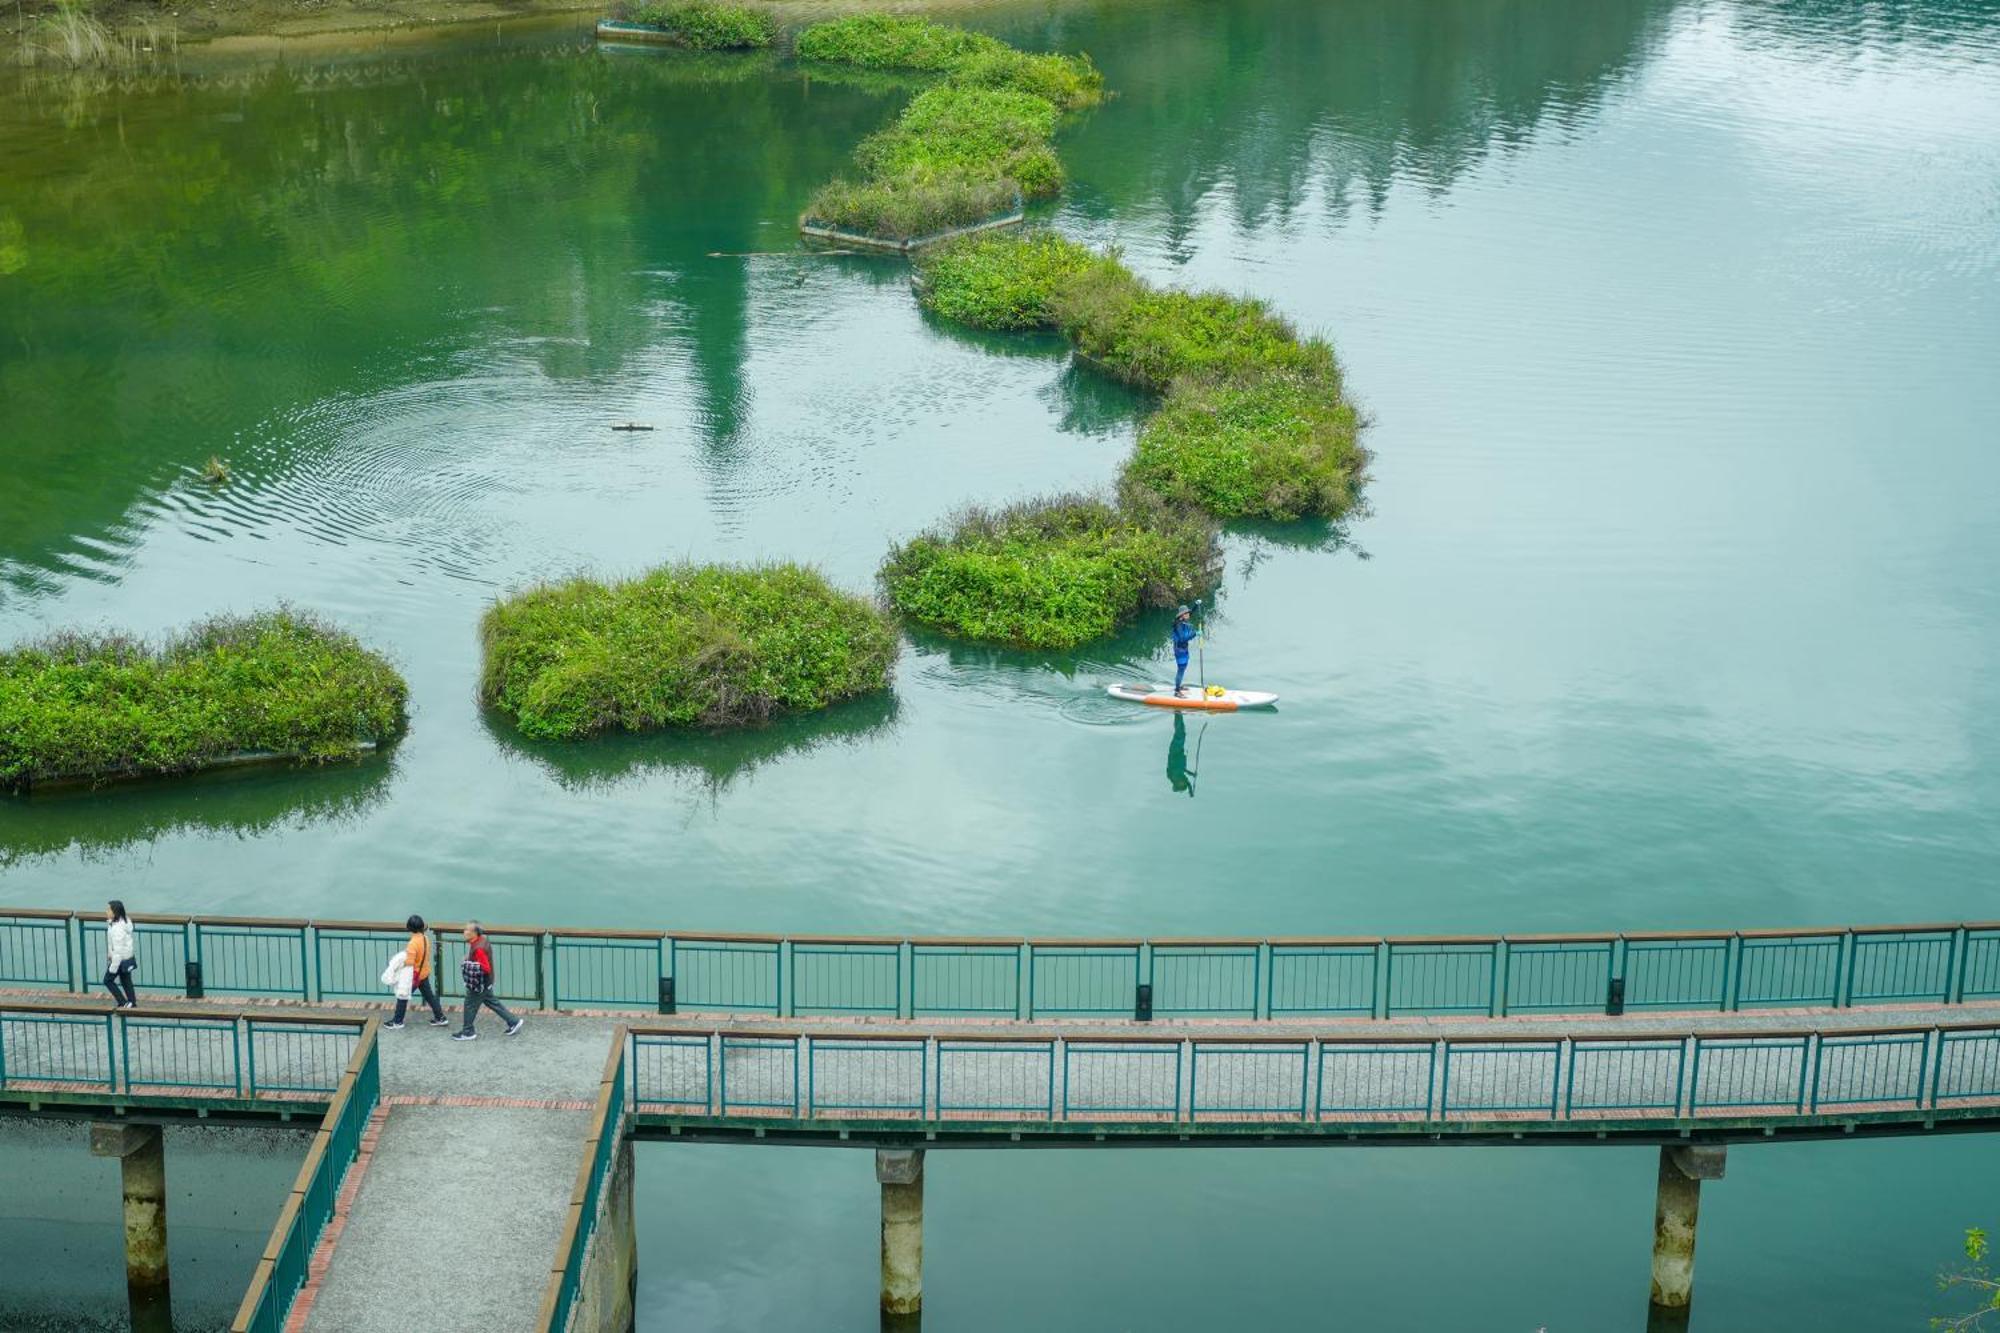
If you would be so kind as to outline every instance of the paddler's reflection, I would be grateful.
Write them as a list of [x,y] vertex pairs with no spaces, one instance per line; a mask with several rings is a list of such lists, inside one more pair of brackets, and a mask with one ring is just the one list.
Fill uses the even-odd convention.
[[1172,719],[1173,729],[1166,761],[1166,771],[1169,782],[1174,792],[1187,794],[1192,798],[1195,794],[1195,779],[1199,773],[1188,766],[1186,725],[1183,715],[1176,711]]

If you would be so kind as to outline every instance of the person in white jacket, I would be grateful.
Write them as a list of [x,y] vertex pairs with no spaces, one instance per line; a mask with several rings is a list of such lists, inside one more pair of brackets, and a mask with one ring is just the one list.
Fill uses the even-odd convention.
[[107,964],[104,982],[113,995],[117,1008],[136,1008],[136,997],[131,977],[136,966],[134,929],[121,900],[110,900],[106,914]]

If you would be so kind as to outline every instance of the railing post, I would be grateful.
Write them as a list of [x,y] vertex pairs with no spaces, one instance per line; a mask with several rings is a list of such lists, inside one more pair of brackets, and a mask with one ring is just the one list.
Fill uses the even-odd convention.
[[1838,1008],[1852,1007],[1853,971],[1858,951],[1858,941],[1853,931],[1849,928],[1838,939],[1833,1007]]
[[[69,913],[63,920],[63,930],[66,977],[68,988],[72,993],[83,993],[84,988],[82,979],[85,974],[77,967],[81,946],[81,926],[73,913]],[[77,939],[77,948],[73,951],[69,945],[73,931]]]
[[1743,942],[1740,933],[1732,932],[1725,945],[1723,1010],[1727,1012],[1740,1011],[1740,993],[1742,988],[1743,958]]
[[1969,933],[1962,922],[1953,929],[1951,937],[1951,954],[1948,962],[1946,988],[1946,1004],[1963,1004],[1964,976],[1969,950]]
[[547,1001],[544,970],[544,942],[547,937],[540,932],[533,934],[535,963],[535,1001],[538,1009],[546,1009],[550,1007]]
[[1489,998],[1489,1017],[1503,1017],[1508,1012],[1509,990],[1511,979],[1511,949],[1504,938],[1493,941],[1490,976],[1491,992]]

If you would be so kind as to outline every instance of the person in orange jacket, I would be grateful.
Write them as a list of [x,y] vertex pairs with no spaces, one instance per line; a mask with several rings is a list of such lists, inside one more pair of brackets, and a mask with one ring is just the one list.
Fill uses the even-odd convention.
[[[443,1012],[432,978],[430,943],[425,922],[420,915],[411,915],[405,925],[411,933],[405,951],[405,963],[412,971],[412,990],[419,994],[431,1010],[430,1027],[445,1026],[451,1022]],[[399,997],[396,1002],[393,1019],[383,1027],[386,1031],[403,1028],[408,1004],[408,997]]]

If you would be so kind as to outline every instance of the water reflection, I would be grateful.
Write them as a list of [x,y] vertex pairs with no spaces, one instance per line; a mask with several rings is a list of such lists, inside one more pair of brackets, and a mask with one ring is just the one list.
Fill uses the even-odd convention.
[[1199,775],[1200,740],[1205,737],[1208,719],[1204,718],[1196,743],[1196,757],[1193,766],[1189,762],[1186,718],[1182,712],[1175,711],[1172,718],[1172,732],[1167,753],[1166,772],[1170,788],[1177,794],[1183,793],[1192,799],[1196,794],[1195,781]]
[[543,742],[523,737],[505,718],[489,713],[484,718],[487,731],[505,750],[535,761],[565,788],[584,791],[609,789],[639,775],[662,774],[683,779],[711,802],[762,767],[783,758],[830,747],[857,746],[883,738],[895,729],[899,709],[894,690],[834,706],[814,714],[779,719],[765,726],[723,732],[675,731],[612,734],[576,742]]
[[165,838],[181,836],[243,839],[358,823],[385,800],[392,787],[398,759],[393,752],[325,766],[254,766],[166,779],[125,782],[95,789],[84,786],[0,798],[0,867],[72,853],[87,862]]

